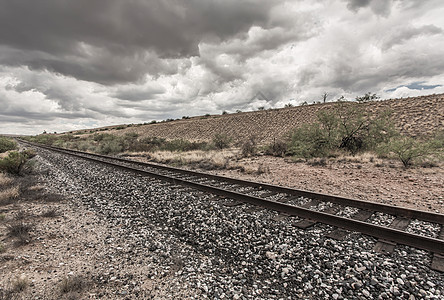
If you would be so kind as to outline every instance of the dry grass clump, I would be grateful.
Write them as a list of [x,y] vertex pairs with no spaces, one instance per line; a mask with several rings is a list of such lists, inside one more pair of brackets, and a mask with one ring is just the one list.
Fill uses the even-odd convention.
[[68,277],[64,278],[60,284],[59,289],[60,287],[60,292],[63,294],[71,293],[80,292],[84,289],[85,289],[88,284],[84,277],[80,276],[71,276],[73,277]]
[[6,186],[12,183],[13,180],[5,174],[4,173],[0,173],[0,187]]
[[6,225],[7,230],[10,237],[16,238],[15,242],[16,246],[19,246],[29,244],[31,240],[30,235],[30,231],[34,228],[34,224],[30,223],[27,223],[24,221],[30,217],[25,213],[23,211],[19,211],[16,216],[15,221],[11,222],[10,224]]
[[11,291],[14,292],[21,292],[27,289],[29,282],[27,278],[23,276],[19,276],[21,277],[17,277],[12,283]]
[[362,152],[364,153],[359,153],[354,156],[349,155],[345,155],[343,154],[331,159],[332,160],[337,162],[341,162],[362,163],[370,163],[379,164],[383,163],[383,160],[379,158],[374,154],[369,152]]
[[59,214],[58,210],[54,208],[51,208],[47,210],[41,214],[42,217],[53,218],[59,216]]
[[12,187],[0,190],[0,205],[3,205],[10,204],[12,200],[18,198],[20,194],[20,191],[18,186],[14,186]]
[[45,187],[43,185],[37,184],[38,185],[34,185],[28,188],[28,190],[33,191],[39,191],[44,190]]

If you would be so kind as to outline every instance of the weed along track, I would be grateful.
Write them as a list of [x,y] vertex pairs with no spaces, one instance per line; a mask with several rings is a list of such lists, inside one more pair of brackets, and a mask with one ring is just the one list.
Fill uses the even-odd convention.
[[225,206],[249,206],[245,208],[249,212],[266,208],[280,213],[274,218],[278,220],[291,219],[295,226],[301,228],[308,228],[319,222],[333,227],[326,233],[328,237],[341,240],[353,232],[359,232],[379,239],[374,247],[374,251],[392,253],[397,243],[432,252],[433,254],[431,268],[444,273],[444,215],[440,214],[416,210],[323,194],[249,181],[242,180],[192,171],[155,164],[138,162],[126,159],[113,157],[33,144],[33,146],[40,147],[53,151],[82,158],[146,176],[157,178],[183,190],[185,187],[198,190],[218,196],[219,201],[223,201]]

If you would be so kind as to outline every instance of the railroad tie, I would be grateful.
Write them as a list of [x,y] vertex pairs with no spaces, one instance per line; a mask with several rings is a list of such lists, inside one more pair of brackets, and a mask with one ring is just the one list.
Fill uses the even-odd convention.
[[[294,226],[299,227],[297,228],[305,229],[314,225],[318,222],[317,221],[308,219],[304,219],[300,221],[295,223],[294,222]],[[306,208],[310,208],[311,206],[315,206],[319,204],[322,201],[315,199],[311,199],[306,203],[302,205],[301,206],[301,207]],[[325,211],[323,212],[330,213],[335,213],[331,210],[336,210],[339,208],[336,206],[334,206],[329,208]]]
[[[375,245],[373,250],[380,253],[384,253],[388,254],[393,252],[396,245],[397,244],[390,241],[382,239],[379,239],[377,243]],[[405,230],[408,226],[411,220],[403,217],[396,217],[392,222],[389,227],[395,229],[401,230]]]
[[[343,240],[350,232],[350,231],[339,228],[336,228],[326,235],[326,237],[327,237],[339,240]],[[367,210],[359,210],[359,212],[354,215],[351,216],[351,220],[352,219],[360,221],[364,221],[370,218],[374,212]]]
[[[444,255],[442,254],[434,253],[431,265],[431,269],[442,272],[444,272]],[[438,237],[438,239],[444,240],[444,225],[442,225],[441,228],[440,233]]]
[[[278,213],[277,215],[272,218],[272,220],[277,221],[281,221],[289,217],[290,217],[290,215],[285,213]],[[278,199],[277,202],[286,203],[293,200],[300,198],[300,196],[291,196],[286,198]]]
[[[246,209],[246,212],[251,213],[259,211],[263,209],[263,207],[255,206],[253,206]],[[273,191],[272,192],[268,192],[263,194],[258,197],[262,198],[266,198],[270,196],[276,195],[278,193]]]

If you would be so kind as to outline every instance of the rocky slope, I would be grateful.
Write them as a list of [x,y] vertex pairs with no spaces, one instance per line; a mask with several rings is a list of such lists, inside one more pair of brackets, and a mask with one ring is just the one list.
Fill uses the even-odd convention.
[[[257,137],[260,142],[266,143],[285,136],[291,129],[314,121],[318,112],[324,110],[333,110],[336,103],[325,103],[287,108],[221,115],[201,116],[161,123],[127,127],[117,131],[116,126],[108,128],[107,132],[119,135],[134,131],[143,137],[153,136],[174,139],[180,138],[197,141],[209,141],[217,134],[226,134],[232,137],[234,141],[241,141],[253,135]],[[415,136],[425,134],[429,134],[440,128],[444,128],[444,94],[369,102],[360,104],[364,109],[376,114],[387,110],[392,113],[391,117],[396,127],[400,129],[403,133]]]

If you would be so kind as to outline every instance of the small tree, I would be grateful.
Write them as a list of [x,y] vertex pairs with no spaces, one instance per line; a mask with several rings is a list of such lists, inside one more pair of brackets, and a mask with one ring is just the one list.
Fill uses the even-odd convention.
[[407,168],[411,166],[415,160],[428,156],[432,152],[432,148],[430,143],[424,142],[411,137],[403,136],[392,139],[385,147],[386,150],[395,154],[402,162],[404,167]]
[[328,96],[328,93],[326,92],[324,92],[324,94],[322,96],[323,103],[327,103],[326,102]]

